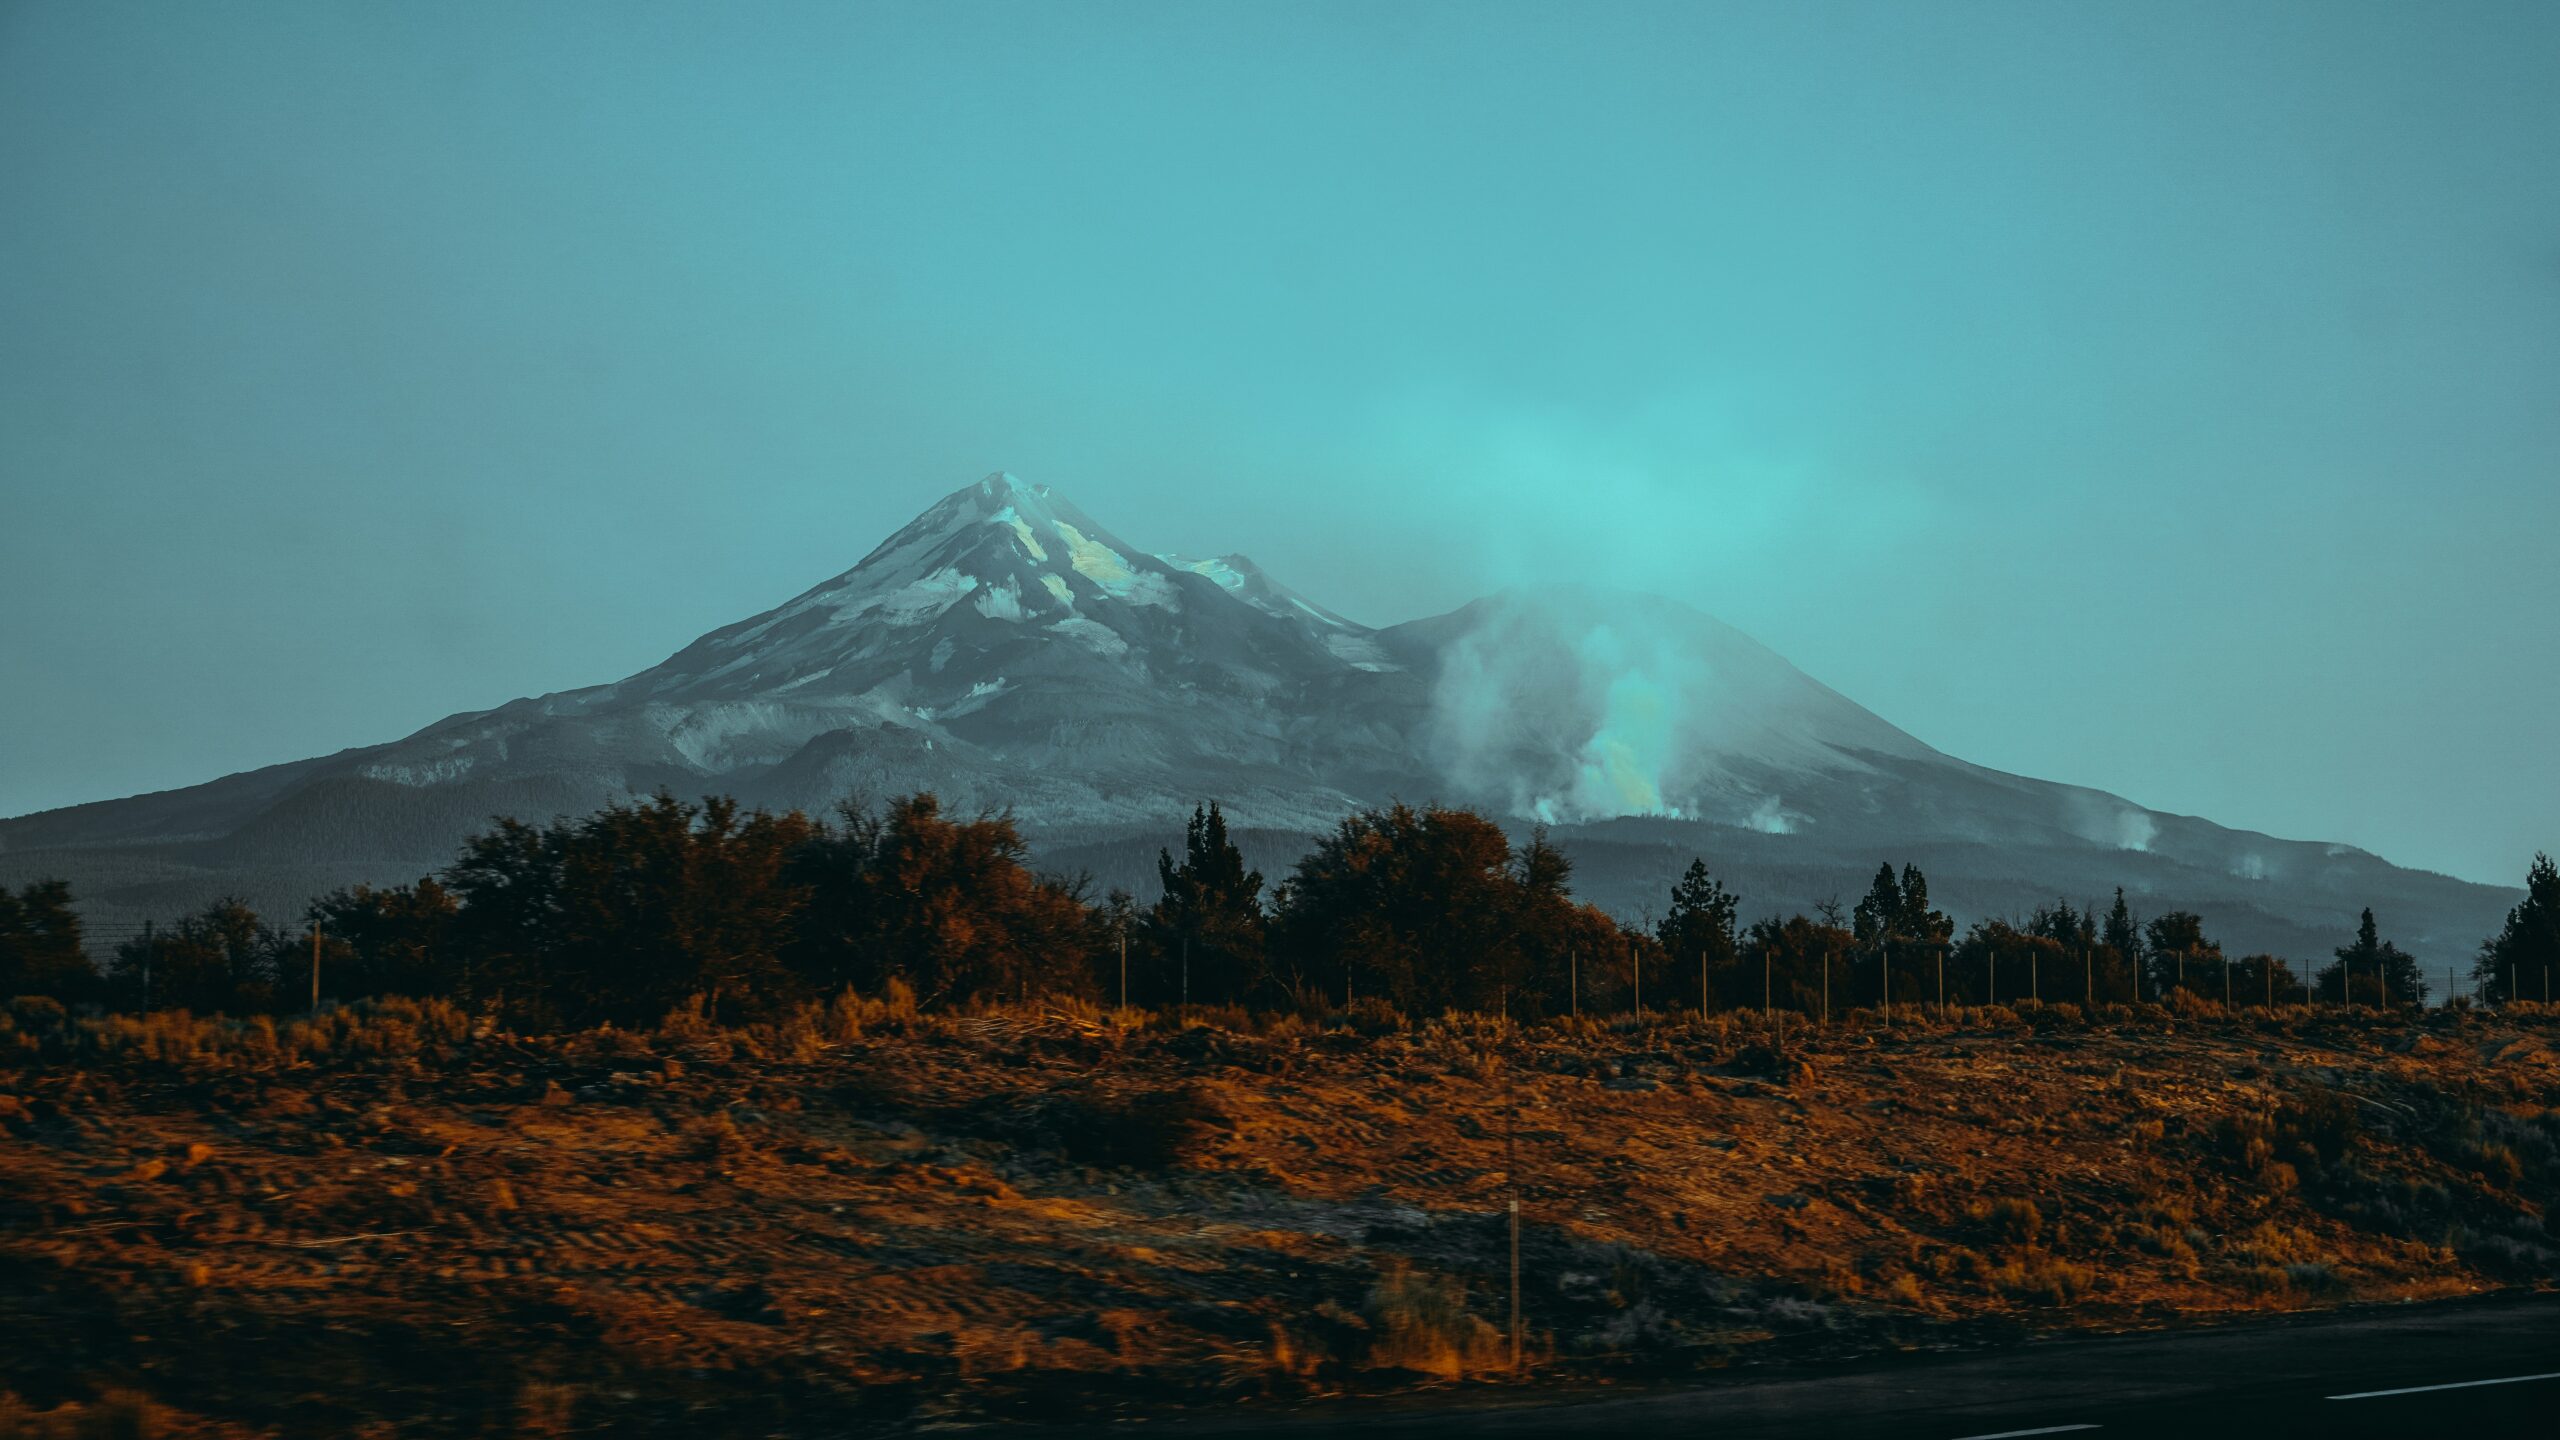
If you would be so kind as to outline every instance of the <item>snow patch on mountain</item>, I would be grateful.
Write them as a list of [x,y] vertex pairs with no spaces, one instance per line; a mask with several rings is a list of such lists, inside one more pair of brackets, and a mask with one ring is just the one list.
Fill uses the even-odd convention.
[[978,711],[1015,688],[1004,676],[1000,675],[991,680],[974,683],[969,690],[941,712],[944,718],[958,718]]
[[731,769],[741,758],[738,742],[745,741],[751,749],[768,750],[780,743],[776,737],[794,728],[785,707],[769,703],[753,702],[668,708],[655,713],[671,746],[690,764],[708,771]]
[[1340,631],[1349,634],[1367,634],[1366,629],[1314,603],[1269,576],[1251,558],[1235,553],[1203,560],[1174,553],[1159,553],[1155,558],[1164,564],[1208,578],[1230,594],[1269,615],[1301,623],[1311,623],[1321,631]]
[[979,594],[973,605],[979,613],[991,619],[1019,622],[1025,617],[1017,582],[1009,578],[1000,585],[991,586]]
[[899,626],[919,625],[942,614],[979,587],[979,579],[948,566],[891,593],[838,611],[838,623],[858,617],[877,604],[886,623]]
[[1166,577],[1151,571],[1134,570],[1122,554],[1087,536],[1075,526],[1062,519],[1053,521],[1053,529],[1067,544],[1071,568],[1108,595],[1134,605],[1179,609],[1179,599]]
[[449,783],[460,780],[474,768],[474,759],[468,755],[421,762],[401,763],[375,763],[358,766],[357,773],[362,777],[413,788]]
[[1040,542],[1028,521],[1022,516],[1017,506],[1008,504],[990,519],[989,523],[1009,526],[1014,530],[1026,555],[1035,562],[1046,563],[1049,557],[1046,549]]
[[1074,640],[1103,656],[1114,658],[1125,656],[1130,650],[1128,642],[1108,626],[1085,617],[1073,617],[1049,624],[1048,631]]
[[1367,635],[1336,632],[1326,634],[1322,640],[1328,652],[1356,669],[1374,673],[1399,671],[1405,668],[1393,660],[1381,645]]
[[1194,560],[1170,553],[1161,553],[1156,558],[1176,568],[1202,575],[1232,594],[1244,588],[1246,581],[1244,574],[1222,558]]

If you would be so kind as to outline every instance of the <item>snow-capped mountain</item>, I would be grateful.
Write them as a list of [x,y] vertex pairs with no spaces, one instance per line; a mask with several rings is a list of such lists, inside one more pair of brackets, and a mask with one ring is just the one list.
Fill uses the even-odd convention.
[[2404,895],[2404,941],[2467,948],[2509,901],[2504,891],[2396,869],[2356,850],[2275,840],[2149,811],[2113,795],[1988,771],[1937,752],[1710,616],[1652,597],[1571,588],[1494,596],[1439,617],[1371,630],[1294,591],[1243,556],[1156,555],[1122,539],[1051,490],[999,473],[946,496],[848,570],[763,613],[712,632],[626,680],[456,715],[393,742],[168,792],[0,821],[0,879],[64,873],[101,909],[147,915],[236,889],[285,911],[332,883],[413,878],[495,814],[546,817],[661,788],[806,809],[930,788],[958,807],[1008,807],[1040,845],[1137,884],[1141,856],[1198,801],[1212,798],[1282,851],[1362,803],[1439,799],[1563,828],[1590,889],[1632,911],[1651,901],[1652,873],[1700,852],[1767,877],[1767,903],[1800,906],[1859,889],[1879,858],[1929,854],[1942,901],[1980,912],[2126,883],[2286,941]]

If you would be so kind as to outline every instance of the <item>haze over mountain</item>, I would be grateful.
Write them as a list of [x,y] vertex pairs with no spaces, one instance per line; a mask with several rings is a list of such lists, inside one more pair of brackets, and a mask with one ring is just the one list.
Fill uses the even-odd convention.
[[821,811],[843,800],[931,789],[959,808],[1009,807],[1049,861],[1148,892],[1147,858],[1198,801],[1220,800],[1271,874],[1350,808],[1396,798],[1469,804],[1522,826],[1549,823],[1578,860],[1580,889],[1627,915],[1657,904],[1677,868],[1699,853],[1745,893],[1747,916],[1857,893],[1879,860],[1919,860],[1959,919],[2127,888],[2144,908],[2195,907],[2233,947],[2315,956],[2351,933],[2356,909],[2373,904],[2402,942],[2439,966],[2465,956],[2514,898],[2511,892],[2392,866],[2361,850],[2234,831],[2104,793],[1986,770],[1932,749],[1711,616],[1648,596],[1577,584],[1502,593],[1439,616],[1376,630],[1349,621],[1235,554],[1206,559],[1146,553],[1050,490],[1000,473],[949,494],[848,570],[765,612],[712,632],[623,681],[457,714],[402,739],[166,792],[0,820],[0,880],[66,875],[102,920],[162,916],[230,891],[281,915],[333,884],[407,879],[439,866],[492,814],[545,817],[660,789]]

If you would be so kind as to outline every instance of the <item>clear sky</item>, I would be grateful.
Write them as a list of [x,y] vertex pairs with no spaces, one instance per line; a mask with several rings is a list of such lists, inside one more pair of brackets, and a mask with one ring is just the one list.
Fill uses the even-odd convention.
[[1497,585],[1582,577],[1661,591],[1721,615],[1928,742],[1982,764],[2114,789],[2142,803],[2512,884],[2560,821],[2560,4],[1492,4],[151,5],[0,3],[0,814],[114,796],[400,735],[448,712],[621,676],[843,568],[936,496],[1000,467],[1056,486],[1128,540],[1153,549],[1238,550],[1355,619],[1382,624],[1447,609]]

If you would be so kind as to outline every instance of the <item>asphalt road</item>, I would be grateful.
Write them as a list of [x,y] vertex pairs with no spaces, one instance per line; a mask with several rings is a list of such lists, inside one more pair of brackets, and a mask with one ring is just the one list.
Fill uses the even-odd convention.
[[1384,1412],[1346,1407],[1179,1427],[1195,1434],[1349,1433],[1371,1440],[1428,1440],[1459,1436],[1585,1436],[1912,1440],[1989,1440],[1993,1437],[2254,1437],[2525,1437],[2560,1440],[2560,1296],[2384,1309],[2183,1332],[2031,1344],[2012,1349],[1812,1375],[1662,1389],[1598,1400],[1539,1404],[1497,1402]]

